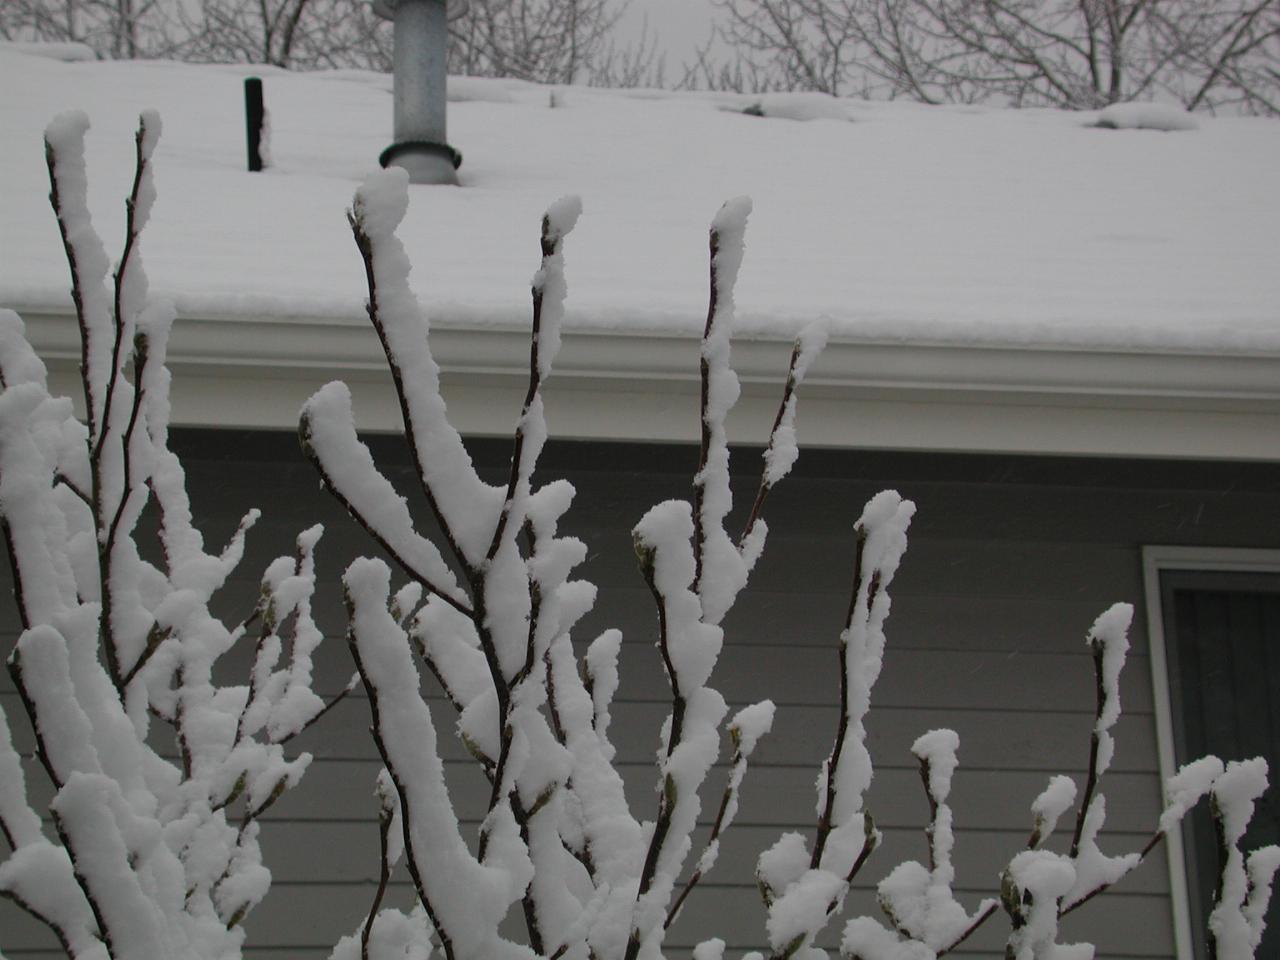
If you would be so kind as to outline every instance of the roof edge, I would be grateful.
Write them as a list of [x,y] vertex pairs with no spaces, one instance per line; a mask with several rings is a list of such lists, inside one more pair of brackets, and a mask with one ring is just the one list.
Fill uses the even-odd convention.
[[[803,442],[814,445],[984,452],[1280,460],[1280,355],[1231,355],[1046,347],[859,342],[835,339],[812,369],[803,389],[800,422]],[[293,428],[300,403],[327,380],[344,379],[352,386],[362,427],[377,430],[398,430],[398,412],[378,342],[368,325],[325,319],[261,319],[185,317],[175,327],[168,353],[174,380],[174,422],[189,425],[270,428]],[[560,437],[690,442],[698,437],[696,339],[680,334],[567,328],[546,397],[553,434]],[[500,328],[435,326],[430,335],[454,421],[465,434],[509,434],[525,388],[529,356],[527,332]],[[786,369],[790,341],[755,338],[734,341],[734,360],[744,395],[730,424],[742,442],[764,442]],[[70,312],[21,309],[34,347],[49,365],[54,386],[77,396],[78,328]]]

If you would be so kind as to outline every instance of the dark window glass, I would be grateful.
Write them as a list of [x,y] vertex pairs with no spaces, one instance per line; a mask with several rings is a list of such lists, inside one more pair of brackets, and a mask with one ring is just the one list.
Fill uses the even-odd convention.
[[[1169,666],[1176,763],[1213,753],[1226,761],[1261,756],[1267,760],[1272,786],[1258,804],[1242,846],[1245,851],[1280,841],[1280,726],[1280,575],[1165,571],[1161,577],[1165,640]],[[1207,803],[1202,803],[1184,825],[1192,928],[1197,957],[1207,958],[1206,923],[1220,874],[1214,828]],[[1256,957],[1280,957],[1280,898],[1273,898],[1268,914],[1267,930]]]

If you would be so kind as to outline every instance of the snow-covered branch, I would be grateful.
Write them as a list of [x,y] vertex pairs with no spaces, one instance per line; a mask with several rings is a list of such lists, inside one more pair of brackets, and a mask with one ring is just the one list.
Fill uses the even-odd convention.
[[[720,33],[737,58],[736,75],[746,72],[757,92],[777,88],[894,99],[902,96],[925,103],[993,101],[1011,105],[1093,109],[1128,100],[1174,99],[1187,108],[1275,115],[1278,110],[1276,56],[1277,10],[1272,0],[1219,0],[1211,5],[1193,0],[985,0],[841,0],[721,0],[725,15]],[[717,76],[713,66],[703,62],[700,73],[712,86]],[[722,64],[719,77],[733,76]]]
[[1259,848],[1246,855],[1238,848],[1258,801],[1267,787],[1267,763],[1261,757],[1232,763],[1212,782],[1211,806],[1215,820],[1222,874],[1221,881],[1209,919],[1210,956],[1218,960],[1248,960],[1253,957],[1261,940],[1274,877],[1280,865],[1280,846],[1270,845]]
[[[744,585],[764,540],[758,505],[794,462],[795,389],[824,341],[820,327],[807,333],[794,354],[749,534],[741,547],[725,531],[731,500],[724,419],[738,396],[737,379],[728,363],[733,283],[742,255],[748,201],[727,203],[712,224],[711,308],[703,344],[703,453],[691,503],[670,501],[652,509],[633,530],[642,574],[656,601],[659,652],[671,684],[672,706],[658,758],[659,808],[653,824],[640,824],[630,813],[607,733],[621,635],[608,630],[578,659],[570,641],[572,627],[594,603],[595,588],[569,578],[586,546],[555,531],[574,493],[563,481],[535,487],[534,472],[547,432],[541,394],[559,346],[566,290],[562,244],[581,211],[575,198],[554,203],[541,222],[541,261],[532,286],[533,320],[529,386],[517,423],[507,484],[498,489],[479,482],[457,432],[449,425],[422,314],[407,285],[408,265],[394,231],[408,203],[404,176],[395,170],[372,177],[358,191],[350,218],[369,281],[369,314],[391,364],[413,462],[466,588],[458,587],[441,552],[416,534],[403,501],[382,478],[355,435],[346,388],[331,383],[303,407],[303,443],[327,484],[428,598],[401,630],[391,612],[385,568],[354,567],[348,575],[352,645],[375,712],[375,730],[402,813],[406,858],[424,910],[446,951],[470,956],[493,936],[508,906],[521,902],[529,947],[543,956],[657,956],[671,919],[716,859],[720,838],[734,817],[748,757],[773,716],[768,703],[742,711],[732,723],[733,766],[709,844],[673,904],[701,805],[699,790],[717,758],[726,703],[708,684],[724,638],[719,623]],[[480,920],[453,915],[420,864],[426,849],[462,843],[456,817],[439,824],[427,813],[450,803],[444,782],[408,775],[394,742],[435,743],[430,711],[416,693],[416,672],[378,671],[376,651],[387,643],[418,652],[458,713],[458,734],[492,785],[473,860],[461,859],[459,870],[487,870],[499,861],[530,875],[495,899]],[[366,924],[362,949],[369,951],[373,929]],[[410,706],[387,710],[388,696]],[[419,731],[410,738],[401,721]]]
[[[221,555],[208,554],[191,518],[182,467],[168,447],[169,379],[164,360],[173,309],[150,299],[140,257],[140,241],[155,195],[150,162],[161,130],[158,115],[143,114],[136,138],[136,171],[127,207],[125,250],[108,293],[105,250],[88,217],[84,157],[85,116],[61,115],[45,131],[52,200],[67,252],[82,339],[81,373],[88,423],[75,420],[70,400],[49,396],[44,366],[29,347],[17,314],[0,310],[0,505],[23,628],[7,664],[55,795],[50,806],[55,837],[47,836],[30,801],[5,720],[0,748],[0,822],[12,853],[0,863],[0,892],[52,929],[70,957],[211,958],[238,954],[244,940],[243,920],[266,893],[271,876],[260,860],[257,819],[303,773],[311,757],[287,758],[281,745],[323,713],[326,705],[311,691],[311,658],[321,638],[309,611],[315,580],[312,553],[320,527],[300,536],[297,555],[276,560],[263,579],[262,628],[248,684],[226,687],[214,681],[214,665],[243,636],[244,628],[228,629],[210,613],[210,603],[239,563],[253,510]],[[148,504],[160,520],[159,544],[139,543],[137,521]],[[179,759],[168,760],[158,719],[172,726]]]
[[907,547],[906,532],[916,507],[893,491],[884,491],[868,502],[855,528],[857,542],[852,591],[845,628],[840,637],[840,710],[833,748],[817,779],[819,814],[811,853],[800,834],[787,834],[758,858],[757,875],[768,909],[767,927],[773,959],[789,958],[808,948],[843,903],[850,884],[880,842],[880,834],[863,803],[872,778],[872,761],[866,746],[865,720],[869,710],[872,690],[881,670],[885,645],[884,625],[890,609],[888,589]]

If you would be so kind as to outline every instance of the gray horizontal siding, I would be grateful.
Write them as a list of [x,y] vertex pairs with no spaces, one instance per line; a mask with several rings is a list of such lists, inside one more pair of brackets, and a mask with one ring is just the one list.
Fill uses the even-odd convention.
[[[292,956],[300,949],[335,940],[359,929],[360,905],[372,901],[373,885],[350,885],[276,882],[255,915],[270,914],[273,922],[268,926],[260,923],[252,945]],[[1100,958],[1122,954],[1152,958],[1170,955],[1170,939],[1157,933],[1172,924],[1167,900],[1161,895],[1115,894],[1094,901],[1064,920],[1063,939],[1086,938],[1098,945]],[[765,941],[763,911],[742,912],[743,890],[709,884],[696,893],[704,908],[686,911],[670,929],[668,953],[680,955],[702,939],[718,935],[737,951],[760,947]],[[990,957],[998,955],[1008,928],[996,917],[968,943],[966,952]],[[849,897],[848,916],[877,913],[870,891],[854,891]],[[412,903],[412,889],[401,883],[389,892],[384,904],[406,906]],[[19,942],[6,956],[19,960],[33,944]],[[834,924],[820,942],[834,947],[841,925]],[[971,892],[959,892],[960,899],[975,908],[982,896]],[[20,937],[27,927],[21,920],[12,932]],[[1141,938],[1134,938],[1133,929],[1146,932]]]
[[[867,742],[880,770],[895,768],[916,769],[908,748],[922,731],[948,725],[961,735],[963,767],[968,770],[1045,770],[1045,755],[1062,758],[1055,771],[1080,774],[1086,768],[1088,737],[1094,720],[1091,712],[956,710],[880,706],[874,708]],[[821,733],[834,731],[839,711],[834,705],[826,704],[806,709],[779,708],[771,734],[759,743],[753,763],[799,765],[812,770],[830,753],[830,740]],[[357,693],[336,706],[324,721],[294,740],[295,749],[312,753],[318,762],[368,759],[368,701]],[[613,704],[610,734],[621,761],[644,764],[653,758],[657,744],[655,733],[670,708],[659,702],[620,702]],[[1128,724],[1111,767],[1114,772],[1151,773],[1157,768],[1153,731],[1148,724]],[[457,738],[445,737],[439,741],[444,759],[464,762],[469,756]],[[21,752],[31,752],[35,743],[24,723],[15,729],[15,747]],[[16,693],[0,693],[0,703],[11,717],[21,707]],[[439,697],[430,699],[445,730],[450,726],[447,703]]]
[[[741,950],[763,944],[763,914],[751,879],[755,856],[784,830],[813,828],[816,767],[829,750],[837,714],[836,642],[847,600],[853,524],[866,497],[889,485],[918,502],[908,553],[894,586],[888,651],[869,723],[869,744],[878,770],[867,804],[886,836],[851,896],[850,910],[876,911],[869,890],[895,863],[928,855],[922,832],[928,809],[908,747],[921,732],[944,724],[959,730],[961,768],[954,783],[959,897],[971,906],[997,888],[999,868],[1025,843],[1029,805],[1051,772],[1084,776],[1092,718],[1093,672],[1082,638],[1093,618],[1115,600],[1141,600],[1140,545],[1148,542],[1280,547],[1280,512],[1280,470],[1256,465],[1214,465],[825,452],[801,458],[801,472],[776,492],[769,506],[770,545],[748,591],[726,623],[726,649],[713,682],[735,706],[768,696],[780,705],[775,733],[762,744],[745,786],[738,828],[725,840],[721,862],[672,928],[672,954],[713,933]],[[298,742],[316,757],[304,783],[269,812],[262,836],[266,860],[276,878],[268,900],[249,918],[249,956],[269,960],[327,956],[327,944],[360,924],[378,866],[371,788],[378,766],[367,736],[367,702],[356,694]],[[654,501],[687,494],[692,450],[564,445],[549,449],[547,477],[566,475],[579,490],[563,531],[584,538],[592,552],[580,575],[602,586],[596,611],[583,623],[582,639],[609,625],[624,629],[624,676],[611,729],[635,814],[652,816],[653,755],[668,693],[652,642],[654,613],[634,567],[629,528]],[[328,527],[318,555],[323,591],[316,608],[330,639],[317,664],[317,686],[335,692],[351,673],[336,578],[352,556],[373,552],[370,542],[323,496],[289,436],[252,435],[234,440],[180,431],[195,504],[211,544],[222,543],[248,505],[262,506],[265,517],[250,536],[250,554],[216,608],[230,618],[247,614],[257,593],[256,572],[304,526],[319,519]],[[1125,710],[1113,772],[1107,775],[1109,853],[1139,848],[1158,815],[1159,794],[1145,635],[1140,612],[1122,688]],[[1108,959],[1171,957],[1172,942],[1163,851],[1135,875],[1067,920],[1064,936],[1093,939]],[[446,737],[444,748],[456,806],[472,834],[487,788],[459,745]],[[10,958],[48,956],[49,935],[0,903],[0,946]],[[960,955],[997,954],[1008,926],[999,916]],[[476,447],[481,468],[499,471],[506,446],[487,442]],[[374,443],[408,494],[407,473],[391,441]],[[703,799],[703,836],[725,774],[716,769]],[[28,767],[33,797],[42,803],[49,792],[33,762]],[[452,730],[451,710],[437,696],[432,702],[440,730]],[[11,641],[17,620],[4,604],[0,628]],[[14,718],[14,695],[0,678],[0,702]],[[31,733],[15,722],[15,737],[28,750]],[[401,877],[392,893],[406,899],[411,893]],[[734,461],[754,470],[753,457]]]

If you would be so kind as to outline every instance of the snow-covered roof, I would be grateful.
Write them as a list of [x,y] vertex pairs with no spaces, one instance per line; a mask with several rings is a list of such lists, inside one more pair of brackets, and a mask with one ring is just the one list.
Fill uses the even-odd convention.
[[[742,193],[755,200],[737,298],[739,334],[769,346],[820,314],[832,321],[833,347],[814,375],[875,399],[883,389],[1017,391],[1021,394],[1136,393],[1175,405],[1192,395],[1275,419],[1280,393],[1280,122],[1202,117],[1194,130],[1101,129],[1097,114],[863,102],[803,95],[747,96],[540,87],[517,82],[454,78],[450,85],[449,140],[464,153],[461,188],[414,186],[402,236],[415,266],[413,282],[439,334],[443,361],[495,376],[523,361],[512,335],[526,329],[541,212],[563,193],[580,194],[586,211],[566,250],[570,290],[566,363],[587,374],[662,381],[705,319],[707,223],[723,200]],[[40,133],[53,114],[72,107],[89,112],[90,208],[111,250],[122,234],[137,112],[154,106],[166,123],[156,159],[159,196],[143,248],[153,290],[174,297],[195,353],[281,365],[377,366],[362,315],[364,275],[343,214],[354,189],[391,138],[390,76],[349,71],[298,75],[270,69],[149,62],[64,63],[0,49],[0,205],[5,249],[0,264],[0,302],[23,311],[54,353],[66,347],[67,278],[48,195]],[[270,119],[271,169],[246,173],[241,80],[251,73],[263,76]],[[774,368],[777,351],[763,348],[757,372],[748,344],[746,379]],[[1205,455],[1263,456],[1223,444]],[[881,442],[876,436],[851,440],[819,433],[818,443]],[[1090,443],[1054,443],[1049,448],[1090,452]],[[648,435],[608,424],[601,434]],[[1133,452],[1195,453],[1155,446]],[[766,117],[742,112],[758,103]]]

